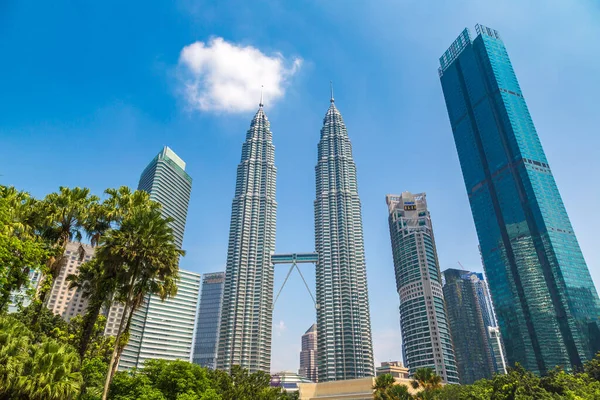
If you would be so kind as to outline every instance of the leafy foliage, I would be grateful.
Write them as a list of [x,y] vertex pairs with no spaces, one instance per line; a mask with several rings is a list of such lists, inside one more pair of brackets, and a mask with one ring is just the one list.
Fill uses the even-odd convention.
[[149,399],[174,400],[286,400],[290,398],[279,388],[270,388],[270,376],[264,372],[251,373],[237,366],[233,368],[230,375],[222,371],[211,371],[194,364],[182,361],[147,360],[143,369],[128,372],[119,372],[115,376],[110,389],[109,398],[115,400]]

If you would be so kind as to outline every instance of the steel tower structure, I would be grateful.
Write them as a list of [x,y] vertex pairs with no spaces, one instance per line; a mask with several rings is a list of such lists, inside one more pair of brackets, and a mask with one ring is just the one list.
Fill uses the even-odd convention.
[[239,365],[253,372],[270,370],[274,273],[271,261],[271,255],[275,248],[276,210],[277,205],[275,197],[276,185],[276,168],[274,164],[274,148],[268,119],[264,112],[262,98],[258,110],[253,119],[242,148],[242,157],[237,169],[235,196],[233,200],[221,321],[217,361],[217,369],[230,370],[233,365]]
[[361,211],[361,206],[357,187],[356,168],[352,155],[351,145],[343,119],[335,105],[332,91],[330,106],[324,118],[318,150],[318,162],[316,168],[316,199],[314,203],[315,219],[315,239],[317,256],[316,273],[318,351],[318,382],[351,379],[374,375],[373,355]]

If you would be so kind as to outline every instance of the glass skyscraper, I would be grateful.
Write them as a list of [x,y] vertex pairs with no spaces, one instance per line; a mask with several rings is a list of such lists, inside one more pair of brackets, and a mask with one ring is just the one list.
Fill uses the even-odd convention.
[[430,367],[447,383],[458,383],[459,379],[448,320],[444,302],[442,282],[430,215],[427,206],[425,193],[414,194],[404,191],[401,195],[386,195],[389,217],[388,217],[397,289],[400,299],[400,323],[402,338],[404,364],[412,376],[418,368]]
[[452,269],[448,269],[443,272],[444,276],[444,281],[443,291],[447,314],[452,336],[452,340],[461,384],[471,384],[477,380],[484,378],[491,378],[495,371],[491,347],[488,338],[488,330],[484,320],[482,305],[479,298],[477,285],[479,281],[477,274],[467,271]]
[[318,146],[318,162],[316,168],[316,199],[314,203],[315,219],[315,240],[318,257],[316,268],[318,382],[359,378],[374,375],[372,340],[364,248],[361,208],[357,185],[356,168],[352,155],[352,148],[342,116],[336,108],[332,94],[329,108],[324,118]]
[[221,315],[222,298],[225,279],[225,272],[217,272],[204,274],[202,284],[195,336],[194,348],[192,361],[196,364],[212,369],[216,369],[216,362],[219,333],[219,327]]
[[529,370],[544,373],[559,365],[569,368],[578,367],[600,349],[600,301],[567,214],[504,44],[497,31],[477,24],[474,41],[466,28],[440,59],[439,74],[479,240],[484,265],[509,364],[519,362]]
[[236,185],[232,208],[220,331],[217,361],[217,368],[229,371],[233,365],[239,365],[252,373],[258,371],[270,372],[271,351],[274,273],[271,256],[275,249],[276,209],[277,205],[275,197],[276,183],[276,168],[274,164],[274,149],[270,127],[262,102],[252,121],[242,148],[242,157],[237,169]]
[[149,193],[152,200],[156,201],[162,205],[162,212],[163,216],[175,218],[170,225],[173,230],[175,238],[175,243],[181,248],[183,242],[188,206],[190,198],[192,182],[191,178],[185,171],[186,163],[166,145],[161,151],[150,163],[145,169],[141,175],[138,186],[138,190],[143,190]]

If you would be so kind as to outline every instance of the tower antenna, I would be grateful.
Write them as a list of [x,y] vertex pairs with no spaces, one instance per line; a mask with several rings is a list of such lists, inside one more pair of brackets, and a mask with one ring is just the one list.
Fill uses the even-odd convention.
[[263,101],[263,90],[264,86],[262,84],[261,87],[261,93],[259,107],[263,107],[264,106]]
[[331,79],[330,82],[330,90],[331,94],[330,101],[332,103],[334,103],[334,98],[333,85]]

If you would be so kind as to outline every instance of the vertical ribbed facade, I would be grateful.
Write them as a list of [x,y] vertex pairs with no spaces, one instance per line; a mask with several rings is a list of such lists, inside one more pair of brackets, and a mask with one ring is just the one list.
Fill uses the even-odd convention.
[[484,320],[483,311],[479,300],[477,286],[479,279],[475,273],[454,269],[448,269],[443,272],[445,280],[443,291],[457,365],[461,384],[471,384],[480,379],[491,378],[494,372],[494,366],[491,348],[489,344],[487,327]]
[[186,163],[169,148],[165,146],[161,151],[150,163],[145,169],[141,175],[138,186],[138,190],[142,190],[149,193],[151,199],[161,204],[162,208],[162,215],[166,217],[172,217],[174,220],[170,225],[173,231],[175,242],[180,249],[182,246],[191,191],[192,179],[185,171]]
[[397,289],[400,300],[400,322],[404,362],[412,376],[418,368],[431,367],[446,383],[458,383],[459,379],[452,342],[451,334],[445,307],[442,284],[442,276],[440,271],[432,224],[424,193],[415,194],[404,192],[400,195],[386,195],[389,215],[388,219]]
[[477,36],[473,41],[466,28],[440,59],[440,77],[449,117],[477,232],[483,261],[509,364],[519,363],[529,370],[545,374],[557,365],[575,369],[600,349],[600,301],[565,208],[504,44],[497,31],[477,24]]
[[225,272],[217,272],[204,274],[203,279],[196,328],[194,349],[192,362],[201,366],[212,369],[216,368],[217,351],[218,343],[222,301],[225,278]]
[[319,382],[374,376],[370,316],[366,272],[361,207],[357,186],[356,169],[352,156],[352,148],[343,119],[332,100],[324,119],[318,146],[318,161],[316,169],[315,232],[316,251],[319,255],[316,270],[318,353],[318,372]]
[[237,169],[235,196],[233,200],[229,239],[217,361],[217,369],[230,370],[233,365],[239,365],[251,372],[270,370],[274,273],[270,258],[275,248],[276,210],[276,168],[274,164],[274,149],[269,122],[261,106],[252,121],[242,148],[241,161]]
[[152,359],[179,360],[190,361],[192,353],[192,344],[196,318],[200,286],[200,274],[179,269],[178,294],[162,302],[158,296],[149,296],[142,306],[133,314],[130,332],[130,337],[119,362],[119,370],[129,370],[133,368],[143,368],[145,360]]

